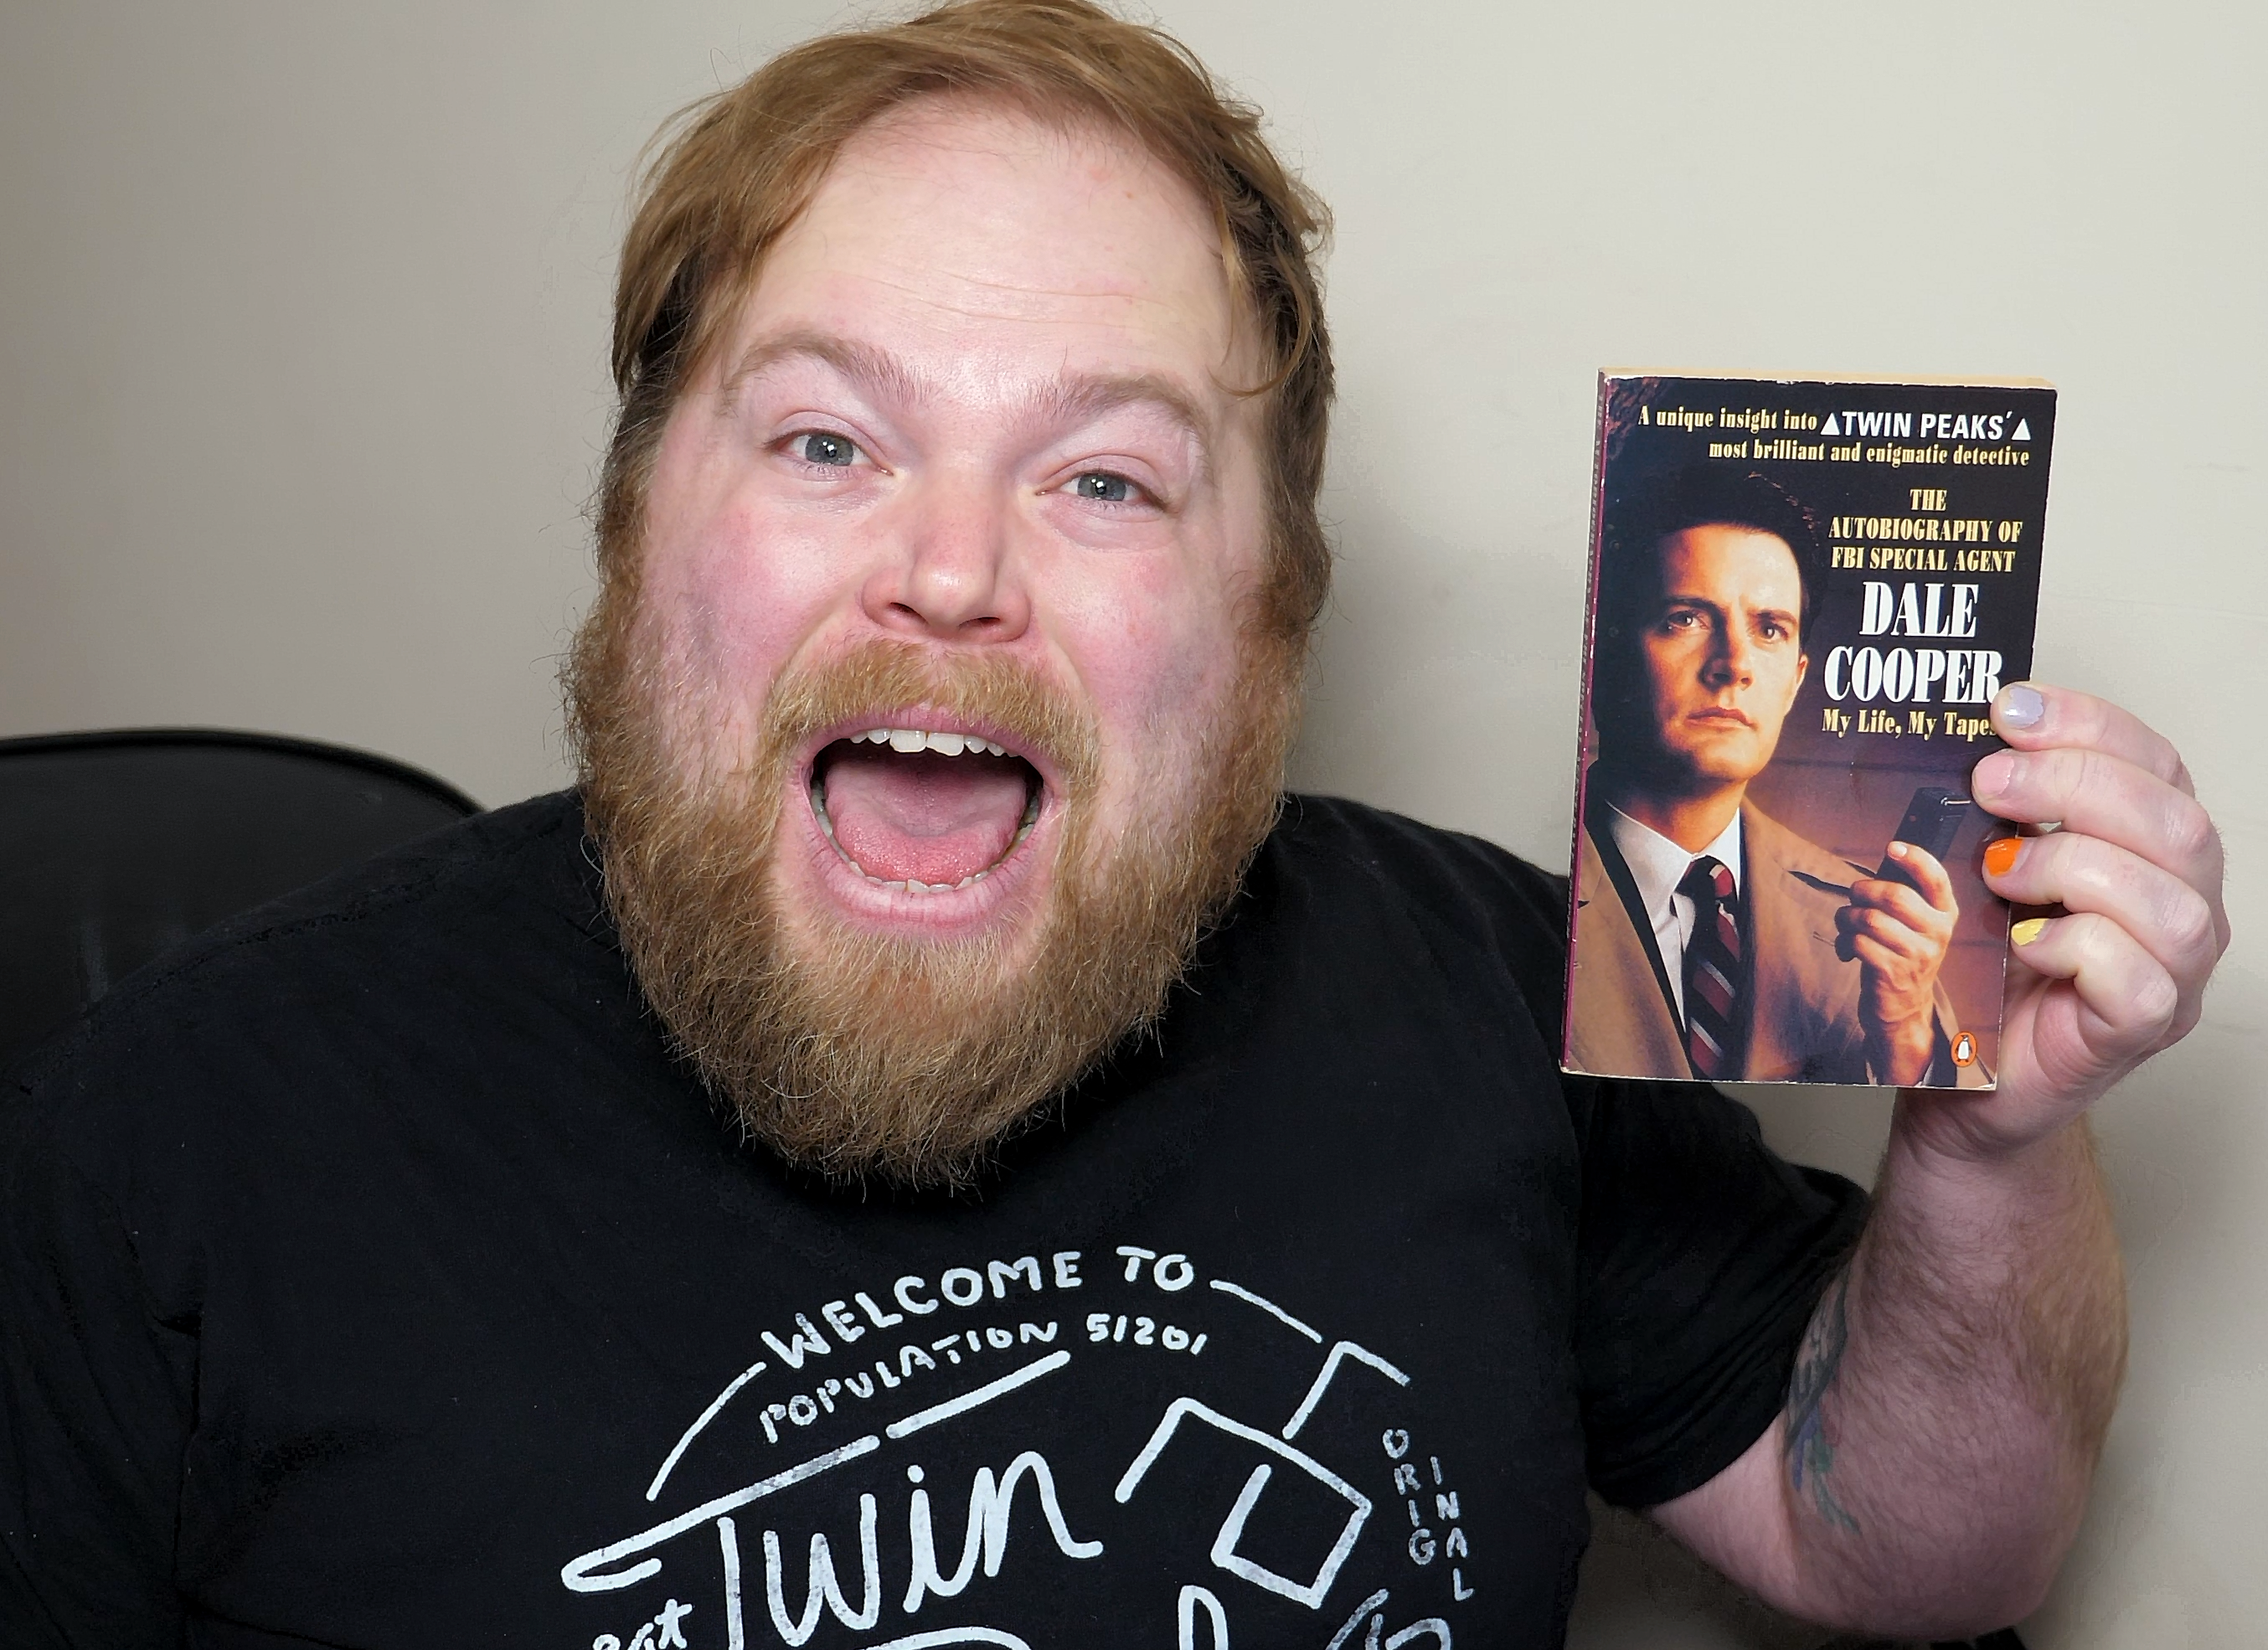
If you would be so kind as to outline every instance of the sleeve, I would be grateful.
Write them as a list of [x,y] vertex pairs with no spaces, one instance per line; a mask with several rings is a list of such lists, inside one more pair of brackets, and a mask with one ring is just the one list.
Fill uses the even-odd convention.
[[1566,1078],[1570,1102],[1583,1138],[1583,1204],[1579,1231],[1576,1336],[1590,1482],[1603,1498],[1620,1506],[1652,1506],[1697,1488],[1731,1463],[1764,1432],[1781,1406],[1796,1352],[1815,1306],[1856,1241],[1867,1209],[1864,1192],[1838,1175],[1790,1165],[1770,1152],[1750,1110],[1706,1086]]
[[181,1644],[185,1626],[172,1579],[182,1457],[194,1403],[195,1326],[161,1322],[148,1294],[127,1226],[110,1197],[63,1159],[19,1094],[0,1111],[0,1643],[12,1647],[94,1646],[118,1650]]

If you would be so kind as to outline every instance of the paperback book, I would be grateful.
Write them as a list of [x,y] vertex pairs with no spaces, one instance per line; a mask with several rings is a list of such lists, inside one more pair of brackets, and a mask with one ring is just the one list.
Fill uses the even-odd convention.
[[1998,1064],[2009,909],[1981,883],[1982,846],[2008,830],[1969,796],[1970,770],[1997,745],[1987,714],[1998,691],[2030,674],[2056,392],[2043,383],[1749,379],[1608,372],[1601,378],[1562,1065],[1568,1071],[1616,1077],[1989,1088]]

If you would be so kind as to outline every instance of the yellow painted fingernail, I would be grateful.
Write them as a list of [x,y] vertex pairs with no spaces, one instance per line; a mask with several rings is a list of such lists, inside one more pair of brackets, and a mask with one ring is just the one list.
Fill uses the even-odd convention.
[[2011,939],[2018,946],[2029,945],[2036,939],[2048,925],[2048,918],[2035,917],[2021,920],[2013,924],[2010,930]]

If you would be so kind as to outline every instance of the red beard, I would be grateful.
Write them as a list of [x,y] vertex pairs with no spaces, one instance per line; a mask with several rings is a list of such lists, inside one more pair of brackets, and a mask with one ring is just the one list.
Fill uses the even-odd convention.
[[[836,1179],[965,1188],[999,1141],[1029,1122],[1121,1041],[1156,1020],[1201,935],[1225,907],[1275,818],[1297,703],[1298,650],[1251,635],[1236,686],[1204,736],[1171,815],[1138,818],[1115,843],[1098,840],[1094,814],[1099,756],[1093,718],[1057,689],[1007,659],[874,640],[820,667],[783,674],[766,702],[753,756],[719,768],[680,748],[704,707],[667,702],[631,578],[612,578],[578,637],[565,673],[585,811],[601,851],[607,897],[636,976],[677,1050],[749,1135],[793,1163]],[[1005,911],[971,939],[914,939],[861,929],[823,911],[796,924],[783,911],[773,859],[787,808],[807,807],[795,755],[821,733],[880,710],[917,703],[984,723],[1047,758],[1062,782],[1064,821],[1031,910]]]

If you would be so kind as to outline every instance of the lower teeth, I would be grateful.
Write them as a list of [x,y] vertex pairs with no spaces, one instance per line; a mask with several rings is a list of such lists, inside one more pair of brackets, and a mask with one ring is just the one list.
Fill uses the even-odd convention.
[[988,875],[990,868],[973,873],[954,884],[927,884],[915,879],[901,880],[885,880],[865,872],[852,859],[847,862],[873,885],[891,890],[925,895],[940,893],[968,888]]

